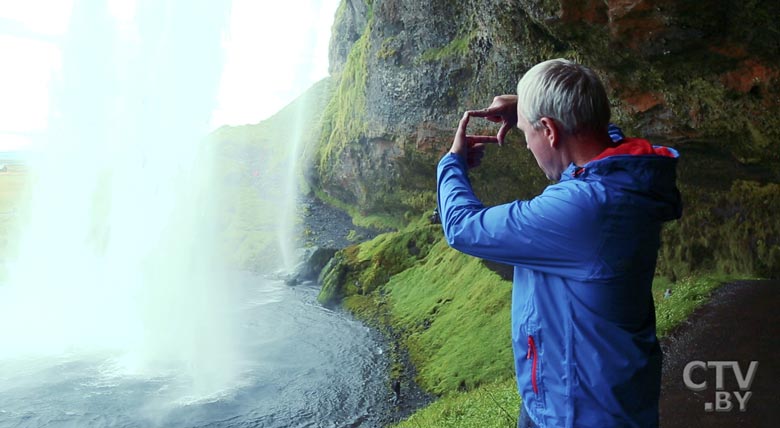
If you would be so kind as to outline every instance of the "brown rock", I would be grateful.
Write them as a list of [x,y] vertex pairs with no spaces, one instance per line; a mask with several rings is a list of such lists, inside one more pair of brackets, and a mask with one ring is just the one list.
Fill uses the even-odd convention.
[[722,83],[727,87],[741,93],[747,93],[762,83],[766,83],[770,80],[777,78],[780,73],[780,69],[768,67],[755,59],[746,59],[740,63],[738,67],[734,70],[726,73],[721,76]]
[[649,110],[656,106],[665,102],[665,100],[662,94],[657,92],[643,92],[629,95],[622,98],[623,102],[635,113],[641,113]]
[[654,6],[655,2],[648,0],[609,0],[608,5],[608,26],[613,40],[619,40],[626,46],[636,50],[645,44],[659,39],[665,30],[663,18]]

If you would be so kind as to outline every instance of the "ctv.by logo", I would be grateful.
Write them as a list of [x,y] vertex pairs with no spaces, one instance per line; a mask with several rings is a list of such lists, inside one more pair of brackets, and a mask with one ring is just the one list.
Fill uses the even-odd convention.
[[[686,387],[693,391],[702,391],[707,389],[707,380],[698,383],[694,382],[691,377],[691,373],[697,369],[706,370],[709,368],[715,368],[715,398],[714,402],[705,402],[704,407],[705,412],[730,412],[733,408],[733,404],[731,400],[732,393],[739,406],[739,410],[744,413],[747,409],[747,403],[753,393],[749,390],[754,378],[759,364],[758,361],[751,361],[747,369],[747,373],[743,375],[743,371],[737,361],[691,361],[684,366],[683,375],[683,380]],[[733,373],[739,387],[739,391],[725,391],[724,382],[725,368],[730,368]]]

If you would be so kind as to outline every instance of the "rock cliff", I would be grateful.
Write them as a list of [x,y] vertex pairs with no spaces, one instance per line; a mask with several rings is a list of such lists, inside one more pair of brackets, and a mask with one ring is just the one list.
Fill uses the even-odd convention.
[[[308,176],[311,186],[362,213],[411,218],[435,206],[434,166],[439,155],[449,147],[456,122],[464,109],[485,107],[496,94],[513,92],[518,78],[536,62],[562,56],[591,66],[603,77],[613,103],[613,119],[629,135],[643,136],[654,142],[673,145],[681,151],[680,182],[688,206],[687,221],[676,225],[661,258],[661,267],[673,276],[698,268],[774,273],[780,269],[780,244],[776,222],[768,222],[762,209],[778,208],[779,155],[776,147],[780,133],[780,26],[780,3],[770,0],[698,2],[679,0],[467,0],[463,1],[343,0],[335,17],[331,47],[332,95],[322,114],[321,132]],[[493,151],[487,160],[495,166],[474,171],[474,183],[487,204],[530,196],[547,184],[516,134],[511,145]],[[716,239],[745,247],[755,257],[735,263],[730,251],[710,242]],[[495,132],[487,123],[482,131]]]

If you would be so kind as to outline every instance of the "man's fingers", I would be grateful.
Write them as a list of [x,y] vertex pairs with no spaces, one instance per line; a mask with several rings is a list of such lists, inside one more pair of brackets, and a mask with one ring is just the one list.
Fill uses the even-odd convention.
[[465,112],[460,121],[459,124],[458,128],[456,132],[456,138],[459,134],[459,136],[465,136],[466,134],[466,130],[469,120],[469,111]]
[[485,108],[487,109],[480,110],[468,111],[467,114],[474,117],[482,117],[490,121],[497,123],[501,123],[501,126],[497,134],[497,139],[492,142],[496,142],[500,145],[503,145],[506,136],[511,129],[516,124],[512,123],[513,118],[503,115],[499,115],[500,111],[496,108]]
[[494,144],[499,143],[499,138],[496,136],[471,135],[467,135],[466,138],[469,144],[469,145],[478,144]]
[[470,116],[477,117],[481,117],[493,122],[499,122],[504,121],[498,110],[494,108],[486,108],[481,110],[473,110],[468,112]]
[[469,145],[467,159],[467,164],[469,168],[474,168],[480,165],[482,160],[485,155],[486,143],[474,142],[470,140]]
[[499,145],[503,145],[505,138],[509,131],[512,127],[508,122],[504,122],[500,128],[497,134],[497,138],[498,142]]

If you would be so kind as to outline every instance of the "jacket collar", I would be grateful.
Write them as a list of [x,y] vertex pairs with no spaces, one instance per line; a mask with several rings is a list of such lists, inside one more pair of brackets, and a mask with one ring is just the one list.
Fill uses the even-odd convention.
[[577,166],[572,162],[562,174],[561,181],[582,177],[589,169],[598,169],[604,162],[618,158],[629,158],[660,157],[665,158],[676,159],[680,156],[675,149],[663,146],[655,146],[645,139],[635,138],[626,138],[621,140],[621,144],[606,149],[582,166]]

